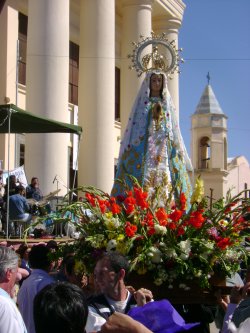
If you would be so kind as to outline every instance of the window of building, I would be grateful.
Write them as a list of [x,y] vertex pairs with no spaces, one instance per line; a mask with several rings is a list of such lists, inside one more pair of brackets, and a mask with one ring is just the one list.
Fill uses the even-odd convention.
[[208,137],[202,137],[200,141],[200,168],[203,169],[207,169],[209,168],[210,154],[210,141]]
[[21,143],[20,146],[20,153],[19,164],[20,166],[24,165],[25,157],[25,144]]
[[28,21],[28,17],[25,15],[19,12],[18,36],[19,44],[19,48],[18,69],[18,82],[21,84],[26,85],[26,64],[27,44],[27,37]]
[[76,44],[70,41],[69,50],[69,102],[75,105],[78,105],[78,87],[79,67],[79,45]]
[[120,121],[120,69],[116,67],[115,68],[115,119],[116,121]]

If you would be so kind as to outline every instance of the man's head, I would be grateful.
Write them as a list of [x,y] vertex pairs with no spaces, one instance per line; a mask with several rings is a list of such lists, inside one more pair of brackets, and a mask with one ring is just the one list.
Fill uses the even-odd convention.
[[34,187],[39,187],[39,181],[37,177],[32,177],[31,182],[31,186]]
[[65,282],[58,282],[49,285],[44,288],[35,296],[34,303],[34,318],[36,333],[52,333],[56,332],[65,333],[82,333],[84,332],[88,314],[88,308],[84,293],[79,287],[73,284]]
[[7,292],[12,296],[13,288],[15,284],[17,276],[18,268],[18,257],[14,251],[8,247],[0,246],[0,284],[1,288],[5,290]]
[[36,269],[42,269],[46,271],[49,271],[51,263],[51,262],[48,255],[49,255],[50,251],[45,245],[34,245],[31,249],[31,250],[29,254],[29,263],[31,268]]
[[116,252],[110,252],[103,255],[98,261],[94,270],[95,282],[97,289],[108,296],[115,299],[119,291],[119,287],[125,287],[124,280],[129,268],[128,260],[122,255]]
[[24,186],[20,185],[16,187],[16,193],[20,194],[20,195],[24,196],[26,191]]

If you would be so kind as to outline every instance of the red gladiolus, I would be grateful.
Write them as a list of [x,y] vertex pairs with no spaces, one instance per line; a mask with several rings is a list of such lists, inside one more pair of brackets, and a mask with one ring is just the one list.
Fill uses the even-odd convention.
[[141,225],[143,226],[148,225],[151,221],[153,224],[153,215],[149,212],[147,212],[146,216],[145,216],[143,221],[141,221]]
[[233,242],[229,240],[231,239],[229,238],[222,238],[217,242],[217,246],[221,249],[223,250],[225,249],[229,246],[233,244]]
[[170,215],[169,213],[169,218],[174,222],[178,222],[182,216],[183,214],[184,213],[180,210],[176,210],[178,209],[174,210]]
[[185,234],[185,229],[181,226],[180,226],[177,231],[177,237],[178,237]]
[[185,210],[186,208],[186,198],[184,193],[181,193],[180,196],[180,208],[181,210]]
[[134,186],[134,191],[135,195],[136,203],[140,208],[145,209],[149,207],[149,205],[147,201],[146,200],[148,195],[147,192],[143,192],[142,189],[135,187]]
[[149,236],[153,236],[151,235],[155,234],[155,229],[152,225],[152,227],[149,227],[147,231],[147,233]]
[[94,196],[89,193],[85,193],[85,196],[88,202],[94,207],[96,207],[96,200],[95,196]]
[[137,226],[130,223],[131,222],[126,222],[125,228],[125,232],[128,237],[132,238],[135,234],[137,230]]
[[136,203],[136,201],[134,197],[130,196],[129,196],[124,200],[124,204],[127,205],[135,205]]
[[135,208],[135,206],[133,205],[127,205],[125,209],[127,215],[129,215],[134,212]]
[[105,200],[98,200],[99,206],[102,214],[104,214],[107,208],[107,201]]
[[121,208],[118,204],[115,203],[111,204],[111,205],[110,209],[113,214],[119,214],[121,212]]
[[111,205],[112,203],[116,203],[116,198],[114,197],[110,197],[110,201]]
[[162,226],[166,226],[168,222],[167,220],[168,216],[168,215],[163,207],[161,208],[159,208],[156,212],[155,214],[158,220],[160,225]]
[[187,222],[195,228],[197,229],[201,228],[205,220],[205,219],[202,214],[202,211],[195,211],[194,213],[193,211],[188,221]]
[[175,230],[177,227],[176,223],[172,222],[171,222],[168,224],[168,228],[172,230]]

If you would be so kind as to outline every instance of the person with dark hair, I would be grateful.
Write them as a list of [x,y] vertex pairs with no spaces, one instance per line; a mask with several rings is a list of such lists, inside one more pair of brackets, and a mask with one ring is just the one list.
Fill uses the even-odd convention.
[[27,333],[27,331],[23,320],[18,310],[16,305],[13,300],[15,283],[17,279],[18,269],[18,257],[14,251],[10,248],[4,246],[0,246],[0,333],[8,333],[6,332],[14,333]]
[[37,177],[32,177],[31,182],[27,187],[26,190],[26,198],[29,199],[35,199],[33,200],[38,201],[42,200],[43,196],[42,192],[39,187],[39,181]]
[[45,287],[34,297],[34,320],[36,333],[53,333],[57,332],[64,333],[82,333],[84,332],[88,314],[88,308],[84,292],[76,285],[66,282],[56,282]]
[[97,288],[101,294],[91,297],[88,302],[89,304],[89,314],[86,327],[86,333],[100,330],[100,328],[114,312],[126,313],[133,307],[137,305],[142,306],[153,298],[151,291],[142,288],[132,294],[126,287],[125,283],[126,275],[128,274],[129,264],[126,258],[122,255],[116,252],[107,252],[97,262],[94,272],[95,283]]
[[33,316],[33,301],[35,296],[42,288],[55,281],[49,274],[50,268],[49,249],[44,245],[34,245],[31,249],[29,256],[29,264],[32,270],[30,275],[22,284],[17,296],[17,302],[27,328],[29,333],[35,333],[35,330]]
[[[11,175],[7,178],[6,179],[6,183],[4,187],[4,194],[3,199],[6,203],[7,201],[8,192],[9,193],[9,197],[17,193],[16,188],[17,190],[17,180],[15,175]],[[9,192],[8,191],[9,188]]]
[[[19,267],[26,270],[28,273],[29,276],[31,272],[31,270],[29,266],[29,253],[31,249],[29,248],[27,244],[23,243],[22,243],[16,251],[17,254],[19,255],[20,259]],[[20,287],[22,283],[25,278],[28,278],[26,277],[19,281],[19,283]]]

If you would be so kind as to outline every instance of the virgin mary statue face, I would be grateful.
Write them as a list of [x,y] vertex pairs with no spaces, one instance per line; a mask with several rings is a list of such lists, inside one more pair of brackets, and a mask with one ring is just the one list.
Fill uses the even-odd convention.
[[160,74],[152,74],[150,78],[150,84],[151,96],[154,97],[160,97],[163,84],[163,76]]

